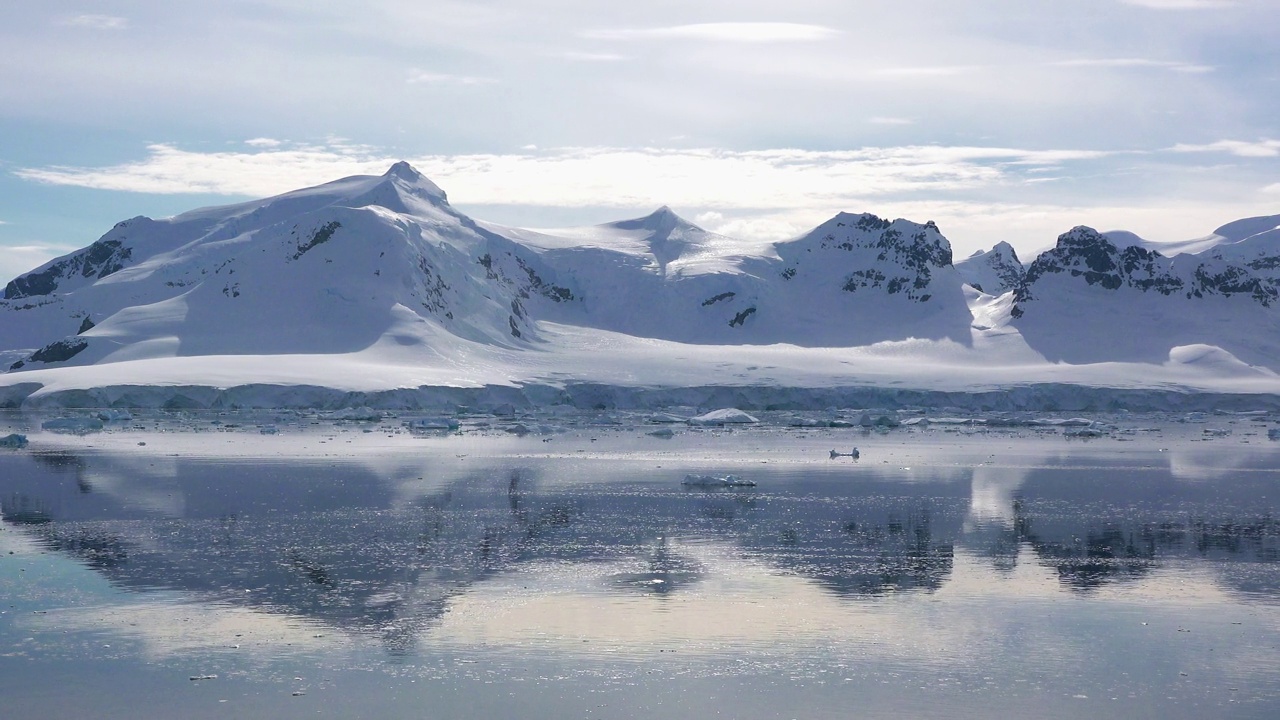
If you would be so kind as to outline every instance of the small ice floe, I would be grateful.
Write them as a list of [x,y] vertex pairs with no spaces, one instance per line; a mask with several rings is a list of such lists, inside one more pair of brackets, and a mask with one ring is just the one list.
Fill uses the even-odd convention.
[[787,423],[789,427],[802,428],[851,428],[855,426],[853,422],[841,419],[826,419],[797,416],[789,419]]
[[729,424],[753,424],[759,422],[757,418],[737,408],[727,408],[713,411],[688,419],[687,424],[697,426],[721,426]]
[[331,416],[332,420],[349,421],[365,421],[374,422],[383,420],[384,414],[380,411],[365,406],[356,408],[348,408],[334,412]]
[[674,437],[675,433],[670,427],[664,427],[647,433],[647,435],[658,438],[668,439]]
[[1208,437],[1225,437],[1231,434],[1231,430],[1224,428],[1203,428],[1203,434]]
[[102,430],[104,426],[103,421],[95,417],[62,417],[44,421],[41,426],[44,430],[52,432],[79,434],[84,434]]
[[862,414],[857,424],[864,428],[897,428],[901,424],[895,414],[885,412],[871,411],[867,411]]
[[1093,421],[1086,418],[1077,417],[1064,419],[1058,418],[1039,418],[1028,420],[1026,424],[1032,427],[1090,427],[1094,425]]
[[1267,435],[1269,440],[1280,441],[1280,428],[1270,428]]
[[109,408],[101,410],[97,413],[97,417],[104,422],[122,422],[131,421],[133,418],[132,414],[126,410],[120,409]]
[[273,425],[264,425],[259,427],[259,433],[265,435],[271,435],[278,434],[279,431],[277,426]]
[[834,449],[830,450],[830,458],[833,459],[841,457],[849,457],[856,460],[860,458],[860,453],[859,449],[855,447],[851,451],[846,453],[840,452]]
[[1070,438],[1099,438],[1104,436],[1105,432],[1100,429],[1092,427],[1081,427],[1077,428],[1070,428],[1063,431],[1063,436]]
[[189,681],[198,681],[213,680],[218,678],[218,674],[204,674],[200,675],[193,675],[189,677]]
[[681,485],[699,487],[753,487],[757,484],[753,481],[744,479],[739,476],[731,474],[727,475],[709,475],[687,474]]
[[28,443],[28,438],[24,435],[14,433],[0,438],[0,448],[9,449],[20,449],[26,447]]
[[441,417],[424,417],[405,420],[404,425],[409,429],[415,431],[451,431],[459,429],[460,423],[456,419]]
[[646,418],[646,422],[652,424],[678,424],[687,422],[688,418],[669,413],[657,413]]

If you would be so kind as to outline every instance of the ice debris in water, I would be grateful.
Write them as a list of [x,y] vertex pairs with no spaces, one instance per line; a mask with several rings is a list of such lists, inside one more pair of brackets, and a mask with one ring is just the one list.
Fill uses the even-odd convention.
[[855,459],[860,459],[860,452],[858,448],[854,447],[849,453],[843,453],[833,449],[830,452],[830,458],[833,459],[840,457],[849,457]]
[[456,419],[439,417],[426,417],[406,420],[404,425],[411,430],[418,430],[422,431],[431,430],[456,430],[460,427],[460,423]]
[[894,413],[875,411],[869,411],[863,413],[858,421],[858,425],[865,428],[896,428],[901,424]]
[[1268,439],[1273,440],[1280,440],[1280,428],[1272,428],[1268,430]]
[[26,447],[28,443],[28,438],[24,435],[14,433],[0,438],[0,448],[13,449],[20,449]]
[[688,418],[673,414],[664,412],[651,415],[647,418],[646,422],[653,424],[673,424],[686,423]]
[[703,426],[719,426],[727,424],[746,424],[759,423],[758,419],[747,413],[736,408],[728,408],[713,411],[691,418],[686,422],[690,425]]
[[647,435],[659,438],[672,438],[675,434],[671,428],[667,427],[665,427],[646,433]]
[[124,422],[132,420],[133,416],[129,411],[121,409],[115,409],[110,408],[101,410],[97,414],[97,418],[105,422]]
[[384,416],[382,412],[368,407],[361,407],[357,408],[349,408],[337,411],[331,417],[335,420],[358,421],[370,421],[374,422],[382,420]]
[[730,474],[721,476],[711,475],[687,474],[682,482],[683,485],[705,487],[754,487],[756,483],[750,480],[746,480],[737,475]]
[[52,432],[82,434],[102,430],[104,426],[103,421],[95,417],[62,417],[45,421],[41,424],[42,429]]

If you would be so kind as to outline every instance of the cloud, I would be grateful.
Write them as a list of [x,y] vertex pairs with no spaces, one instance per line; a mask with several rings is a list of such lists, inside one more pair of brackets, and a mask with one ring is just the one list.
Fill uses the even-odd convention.
[[43,244],[28,244],[24,245],[5,245],[3,250],[0,254],[0,283],[34,269],[55,258],[71,252],[77,248],[70,246],[66,246]]
[[272,148],[279,147],[282,143],[281,141],[270,138],[261,137],[259,138],[255,138],[244,141],[246,145],[257,148]]
[[1176,72],[1197,74],[1211,72],[1215,69],[1211,66],[1171,61],[1164,61],[1142,58],[1101,58],[1099,59],[1083,59],[1069,60],[1052,63],[1055,67],[1089,67],[1112,68],[1135,68],[1164,69]]
[[1280,157],[1280,140],[1262,139],[1254,142],[1233,140],[1222,140],[1207,144],[1177,144],[1171,150],[1175,152],[1185,153],[1198,152],[1224,152],[1240,157],[1259,158]]
[[614,53],[601,53],[570,51],[564,51],[547,54],[551,57],[567,60],[585,62],[616,62],[631,59],[627,56]]
[[69,26],[105,30],[123,30],[128,28],[128,22],[126,18],[99,14],[83,14],[66,18],[60,23]]
[[956,65],[954,66],[923,66],[882,68],[874,70],[874,74],[895,77],[948,77],[971,73],[982,68],[980,66],[966,65]]
[[603,29],[584,32],[582,36],[591,39],[616,40],[672,39],[681,40],[696,40],[720,42],[770,43],[781,42],[806,42],[824,40],[840,35],[839,30],[819,25],[777,22],[720,22],[651,28]]
[[872,117],[866,121],[871,124],[883,125],[900,126],[913,125],[915,121],[907,118],[891,117]]
[[[715,149],[623,148],[563,148],[507,154],[436,155],[408,159],[417,167],[466,202],[564,207],[649,205],[670,201],[706,207],[760,208],[839,203],[842,199],[918,191],[941,192],[996,185],[1019,176],[1023,168],[1104,157],[1108,152],[1072,150],[1032,150],[986,147],[907,146],[833,151],[782,149],[735,151]],[[208,193],[265,196],[354,174],[379,174],[397,159],[377,149],[332,141],[320,146],[264,147],[252,152],[194,152],[163,144],[150,146],[145,160],[100,168],[56,166],[18,170],[17,176],[40,183],[148,193]]]
[[1229,7],[1237,4],[1232,0],[1120,0],[1125,4],[1154,9],[1167,10],[1208,9]]
[[421,71],[412,71],[406,82],[410,84],[455,85],[475,85],[495,84],[498,80],[492,78]]

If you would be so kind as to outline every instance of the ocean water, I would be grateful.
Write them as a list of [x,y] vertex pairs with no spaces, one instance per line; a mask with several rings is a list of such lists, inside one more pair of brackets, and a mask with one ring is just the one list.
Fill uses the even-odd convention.
[[[107,431],[74,436],[41,431],[41,417],[6,416],[2,430],[27,433],[28,447],[0,452],[0,714],[6,717],[115,717],[930,718],[1280,718],[1280,443],[1267,441],[1268,417],[1110,417],[1102,438],[1071,439],[1061,427],[928,426],[869,433],[860,429],[792,428],[780,417],[742,429],[684,428],[658,439],[641,416],[551,415],[515,420],[468,416],[458,432],[409,433],[400,417],[360,423],[307,414],[157,415],[107,423]],[[725,488],[683,486],[686,474],[731,474],[756,485]]]

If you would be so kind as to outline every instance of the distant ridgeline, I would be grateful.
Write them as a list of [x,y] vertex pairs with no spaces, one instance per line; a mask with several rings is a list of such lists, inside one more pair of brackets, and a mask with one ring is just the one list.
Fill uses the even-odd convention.
[[646,217],[587,228],[537,232],[478,222],[451,207],[443,191],[404,162],[380,176],[357,176],[255,202],[198,210],[161,221],[140,217],[121,222],[93,244],[9,281],[0,304],[0,356],[11,375],[42,369],[197,356],[340,355],[383,348],[400,363],[429,363],[451,344],[489,348],[516,366],[521,353],[555,349],[554,326],[671,342],[657,347],[790,345],[800,349],[858,348],[903,341],[936,343],[997,360],[1012,346],[1050,363],[1167,362],[1184,347],[1208,347],[1237,363],[1280,372],[1280,216],[1237,221],[1170,257],[1128,233],[1103,234],[1081,226],[1059,236],[1056,246],[1024,266],[1007,242],[954,264],[950,244],[934,224],[841,213],[807,233],[750,254],[735,240],[703,230],[664,207]]

